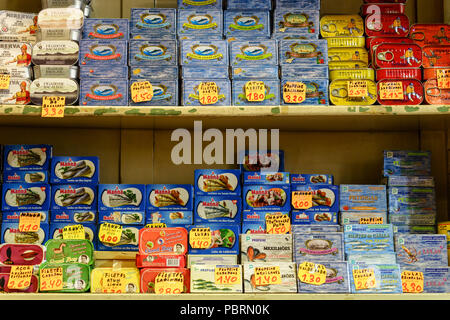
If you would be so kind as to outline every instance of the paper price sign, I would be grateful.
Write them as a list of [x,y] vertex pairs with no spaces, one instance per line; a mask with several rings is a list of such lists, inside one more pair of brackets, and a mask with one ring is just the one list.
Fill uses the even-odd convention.
[[283,99],[285,103],[303,103],[306,98],[306,86],[304,83],[300,82],[286,82],[284,86],[283,87]]
[[437,80],[438,84],[438,88],[443,89],[450,89],[450,69],[437,69],[436,72]]
[[63,289],[63,268],[61,267],[56,267],[54,268],[45,268],[40,270],[40,290],[43,291],[58,291]]
[[103,294],[104,293],[122,293],[122,291],[125,286],[126,275],[124,272],[116,271],[105,271],[101,280],[101,285]]
[[63,239],[79,239],[84,240],[85,238],[85,231],[83,226],[81,225],[74,225],[70,226],[65,226],[62,231]]
[[148,224],[144,227],[147,228],[165,228],[167,227],[165,223],[151,223],[153,224]]
[[424,279],[423,274],[422,272],[408,271],[403,271],[401,274],[403,293],[419,293],[423,292],[424,284]]
[[39,230],[40,226],[41,217],[40,213],[36,212],[23,212],[20,214],[19,221],[19,231],[22,232],[36,232]]
[[296,191],[292,192],[292,198],[291,203],[292,201],[292,206],[296,209],[303,210],[308,209],[312,207],[312,192],[308,191]]
[[11,269],[7,286],[10,289],[26,289],[30,286],[31,282],[31,279],[33,271],[33,266],[11,266]]
[[108,223],[104,223],[100,225],[99,234],[99,238],[101,242],[111,244],[117,244],[120,240],[122,232],[122,226],[120,225]]
[[374,271],[373,269],[354,269],[353,272],[353,277],[356,290],[362,290],[376,288],[376,281]]
[[238,267],[216,267],[215,270],[215,284],[220,285],[233,285],[240,284],[241,282],[241,269]]
[[210,228],[194,228],[190,230],[189,235],[189,243],[192,248],[197,249],[205,249],[210,247],[211,245],[212,239],[211,232]]
[[254,275],[255,279],[255,283],[257,286],[275,284],[281,284],[281,277],[280,268],[277,266],[274,266],[270,267],[255,267],[255,271]]
[[199,100],[202,105],[211,105],[217,103],[219,98],[218,89],[217,84],[214,82],[201,82],[198,89],[199,95]]
[[383,224],[383,217],[376,217],[372,218],[366,217],[368,218],[360,218],[359,220],[359,224]]
[[367,81],[361,80],[356,80],[352,81],[348,81],[348,97],[366,97],[368,94],[368,88]]
[[179,272],[162,272],[157,275],[155,282],[155,294],[180,294],[184,292],[184,278],[183,273]]
[[309,262],[304,262],[299,265],[298,272],[298,277],[300,281],[308,284],[317,285],[323,285],[326,281],[326,274],[327,274],[325,266]]
[[10,85],[10,75],[8,74],[0,74],[0,89],[4,89],[5,90],[9,89]]
[[404,100],[404,98],[403,87],[402,82],[398,81],[396,82],[384,82],[380,83],[379,91],[380,91],[379,95],[381,100]]
[[139,81],[131,84],[131,95],[133,102],[137,103],[142,102],[147,102],[152,100],[153,96],[153,89],[151,83],[148,81]]
[[248,81],[245,86],[245,91],[246,97],[249,102],[260,102],[265,100],[265,86],[263,81]]
[[52,117],[59,118],[64,117],[65,101],[65,97],[63,96],[44,96],[42,102],[42,112],[41,116],[44,117]]
[[291,228],[291,224],[289,215],[283,214],[267,214],[265,218],[266,222],[266,232],[269,234],[286,234],[290,232]]

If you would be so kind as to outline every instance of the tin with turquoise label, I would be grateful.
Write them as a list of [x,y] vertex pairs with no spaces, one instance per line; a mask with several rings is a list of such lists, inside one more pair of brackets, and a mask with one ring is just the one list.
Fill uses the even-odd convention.
[[[324,79],[315,79],[311,80],[305,80],[299,81],[306,86],[306,90],[305,99],[301,103],[291,101],[287,98],[288,99],[281,98],[282,105],[328,105],[328,80]],[[283,96],[283,90],[285,86],[288,82],[299,82],[296,78],[288,79],[285,78],[281,80],[280,95]]]
[[275,10],[274,17],[274,34],[281,35],[279,34],[289,35],[287,34],[300,35],[311,35],[313,34],[318,36],[319,32],[319,27],[320,15],[319,11],[315,10],[299,10],[294,6],[292,8],[280,8]]
[[266,65],[278,65],[278,48],[276,40],[266,40],[264,41],[232,41],[230,44],[230,66],[238,66],[253,65],[257,66]]
[[199,88],[201,83],[210,82],[214,82],[217,86],[218,93],[217,102],[208,105],[213,106],[231,106],[231,84],[230,80],[226,79],[203,79],[201,80],[182,80],[182,100],[181,102],[183,106],[202,106],[199,93]]
[[225,40],[212,40],[208,41],[206,40],[196,41],[186,40],[182,40],[180,44],[180,64],[184,66],[188,65],[201,66],[228,65],[229,56],[228,55],[228,42]]
[[280,81],[277,79],[259,79],[256,81],[262,81],[264,88],[264,101],[249,101],[247,95],[245,88],[248,80],[234,80],[232,94],[233,92],[233,100],[232,102],[234,106],[253,106],[251,105],[260,106],[267,105],[276,106],[280,104]]
[[299,64],[309,66],[319,66],[328,64],[328,50],[327,41],[323,39],[318,40],[281,40],[279,44],[280,56],[280,65],[288,65]]
[[179,10],[177,17],[177,31],[179,36],[185,36],[183,35],[194,36],[204,36],[209,37],[215,35],[222,37],[223,35],[223,14],[222,10]]
[[129,45],[129,56],[130,54],[129,63],[132,66],[136,66],[157,65],[159,66],[172,65],[176,66],[178,64],[177,57],[177,44],[176,40],[156,40],[152,41],[142,40],[130,40]]
[[270,26],[270,12],[266,10],[256,10],[224,10],[224,35],[228,38],[236,37],[236,39],[241,39],[246,38],[257,39],[270,38],[271,33]]

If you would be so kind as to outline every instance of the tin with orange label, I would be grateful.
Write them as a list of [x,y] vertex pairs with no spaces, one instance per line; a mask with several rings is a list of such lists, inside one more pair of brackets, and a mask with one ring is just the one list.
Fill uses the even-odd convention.
[[410,28],[410,34],[409,36],[414,42],[422,47],[428,45],[450,45],[450,25],[446,24],[413,24]]
[[139,252],[141,255],[158,254],[165,254],[169,255],[173,254],[182,255],[186,254],[188,246],[188,233],[186,229],[179,227],[174,227],[172,228],[144,228],[139,230]]
[[[183,268],[144,268],[140,270],[140,287],[141,293],[171,294],[175,294],[190,293],[190,276],[189,269]],[[159,275],[164,273],[178,273],[174,280],[177,279],[182,279],[183,283],[182,290],[177,289],[171,290],[170,286],[165,287],[160,285],[159,292],[155,292],[156,286],[156,279]]]
[[376,67],[381,68],[419,68],[422,64],[422,51],[419,45],[413,44],[400,44],[383,43],[376,48],[374,52],[374,63]]
[[422,80],[422,73],[420,68],[380,68],[376,70],[376,77],[377,81],[378,81],[386,79],[413,79]]
[[[423,94],[424,92],[422,84],[419,80],[413,79],[396,79],[394,80],[386,79],[377,82],[377,101],[382,105],[417,105],[421,104],[424,98]],[[401,83],[402,94],[397,95],[395,91],[390,89],[390,87],[396,87],[390,85],[394,83],[396,84]]]
[[423,80],[436,79],[437,79],[437,74],[439,70],[445,69],[449,69],[450,67],[450,66],[446,66],[448,67],[439,67],[423,68]]
[[439,87],[436,79],[429,79],[424,83],[424,87],[425,99],[428,104],[435,105],[450,105],[450,89],[444,89]]
[[366,17],[365,22],[366,35],[369,37],[383,36],[394,37],[407,37],[409,33],[410,24],[408,16],[404,14],[381,14],[379,18],[368,16]]
[[446,67],[450,66],[450,45],[432,45],[428,46],[424,46],[422,49],[423,55],[423,68],[438,67]]
[[378,3],[381,1],[377,1],[377,3],[367,3],[362,5],[361,8],[361,14],[363,17],[368,16],[374,14],[403,14],[405,13],[406,5],[402,3]]

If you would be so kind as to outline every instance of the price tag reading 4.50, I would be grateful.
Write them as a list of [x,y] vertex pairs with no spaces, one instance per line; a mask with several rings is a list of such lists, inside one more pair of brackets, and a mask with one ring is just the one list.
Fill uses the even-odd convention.
[[161,272],[156,276],[155,281],[155,294],[180,294],[184,292],[184,278],[183,273],[179,272]]
[[11,269],[9,278],[7,286],[10,289],[26,289],[30,286],[31,282],[31,279],[33,271],[33,266],[11,266]]
[[10,75],[8,74],[0,74],[0,89],[6,90],[9,89],[10,85]]
[[353,81],[348,81],[348,97],[366,97],[368,94],[368,86],[367,81],[363,80],[351,80]]
[[392,82],[381,82],[380,84],[379,91],[380,91],[379,95],[381,100],[404,100],[403,86],[401,81],[394,81]]
[[45,268],[40,270],[40,291],[58,291],[63,289],[63,268],[61,267],[57,267],[53,268]]
[[148,81],[139,81],[131,84],[131,97],[133,101],[133,102],[137,103],[142,102],[147,102],[152,100],[153,96],[153,88],[150,82]]
[[153,223],[145,225],[145,228],[165,228],[167,227],[165,223]]
[[65,226],[62,233],[64,241],[66,239],[77,239],[84,240],[85,238],[85,231],[83,225],[71,225],[69,226]]
[[217,84],[214,82],[201,82],[198,89],[199,95],[199,100],[202,105],[211,105],[217,103],[219,97]]
[[100,225],[99,234],[99,238],[101,242],[109,244],[117,244],[120,240],[122,232],[122,226],[120,225],[109,223],[103,223]]
[[304,262],[299,265],[298,272],[298,277],[300,281],[308,284],[317,285],[323,285],[326,281],[326,274],[327,274],[325,266],[320,264],[316,264],[311,262]]
[[54,117],[59,118],[64,117],[65,103],[65,97],[63,96],[44,96],[42,102],[42,112],[41,116],[44,117]]
[[265,100],[265,86],[263,81],[248,81],[245,86],[245,91],[246,97],[249,102],[260,102]]
[[373,269],[353,269],[353,277],[356,291],[357,290],[364,290],[369,289],[376,288],[376,281],[374,271]]
[[19,231],[22,232],[36,232],[38,231],[40,227],[41,215],[39,212],[22,212],[21,214],[20,212],[19,223]]
[[450,89],[450,68],[446,69],[437,69],[436,72],[437,80],[438,84],[438,88],[443,89]]
[[241,269],[238,267],[215,267],[215,284],[220,285],[233,285],[240,284],[241,282]]
[[255,271],[254,275],[255,279],[255,283],[257,286],[275,284],[281,284],[281,277],[280,268],[277,266],[272,266],[268,267],[255,267]]
[[408,271],[403,271],[401,274],[403,293],[419,293],[423,292],[424,284],[424,279],[423,274],[422,272]]
[[286,82],[283,87],[283,99],[285,103],[298,104],[303,103],[306,98],[306,86],[304,83],[300,82]]
[[312,192],[310,191],[295,191],[293,192],[292,193],[292,200],[291,200],[293,208],[300,210],[304,210],[308,209],[312,207]]
[[266,232],[269,234],[286,234],[290,232],[291,228],[290,218],[289,215],[283,214],[267,214],[265,218],[266,222]]
[[125,286],[126,275],[124,272],[116,271],[105,271],[101,280],[101,285],[103,294],[104,293],[122,293],[122,291]]
[[195,249],[205,249],[210,247],[212,239],[211,232],[210,228],[194,228],[189,231],[189,242],[191,247]]

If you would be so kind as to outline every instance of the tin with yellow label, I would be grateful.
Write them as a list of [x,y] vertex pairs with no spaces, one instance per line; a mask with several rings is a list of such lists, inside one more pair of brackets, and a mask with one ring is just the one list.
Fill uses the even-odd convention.
[[334,48],[329,48],[328,51],[328,57],[330,62],[333,61],[362,61],[366,63],[370,62],[369,61],[368,51],[364,48],[342,48],[336,47]]
[[320,32],[321,36],[325,38],[330,37],[362,37],[364,34],[364,22],[360,15],[326,15],[321,18],[320,23]]
[[328,45],[329,48],[343,47],[347,47],[360,48],[365,47],[365,37],[329,37],[331,38],[326,38]]
[[334,70],[345,69],[353,69],[364,68],[368,68],[368,63],[359,60],[357,61],[330,61],[328,66],[330,71]]
[[444,221],[446,222],[442,222],[438,223],[438,227],[437,230],[438,234],[446,234],[447,236],[447,248],[449,248],[450,250],[450,221]]
[[367,95],[360,97],[349,97],[348,87],[350,79],[339,79],[331,82],[329,90],[330,100],[333,105],[371,105],[375,103],[377,98],[377,88],[376,84],[373,80],[367,79],[359,79],[367,81]]
[[340,80],[350,79],[354,80],[367,79],[374,81],[375,79],[375,73],[374,69],[370,68],[357,68],[353,69],[338,69],[330,71],[330,81],[342,79]]

